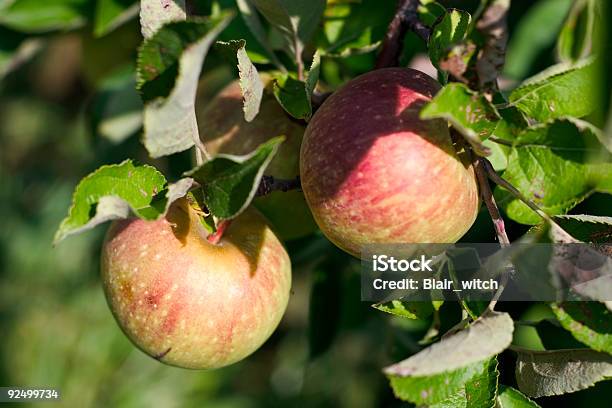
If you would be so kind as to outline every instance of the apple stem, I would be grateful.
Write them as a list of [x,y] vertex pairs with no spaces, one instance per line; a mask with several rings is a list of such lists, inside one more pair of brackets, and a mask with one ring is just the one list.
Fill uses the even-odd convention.
[[395,16],[390,23],[382,45],[381,51],[377,57],[376,66],[377,69],[399,65],[399,58],[403,48],[404,38],[408,29],[412,30],[417,35],[427,42],[431,33],[431,29],[421,22],[418,17],[417,10],[419,4],[419,0],[399,0]]
[[231,220],[223,220],[218,222],[217,227],[215,232],[207,236],[207,241],[212,244],[217,245],[223,236],[224,233],[227,229],[231,223]]

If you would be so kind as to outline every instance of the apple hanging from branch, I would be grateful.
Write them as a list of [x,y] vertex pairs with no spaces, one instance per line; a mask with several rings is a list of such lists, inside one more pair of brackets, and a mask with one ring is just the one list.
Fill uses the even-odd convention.
[[[295,179],[299,174],[299,153],[305,128],[302,123],[289,117],[280,106],[271,93],[266,88],[260,107],[260,111],[253,121],[247,123],[244,118],[242,93],[238,80],[228,85],[213,99],[209,103],[197,105],[198,119],[200,135],[206,149],[213,156],[219,153],[237,155],[248,154],[261,144],[276,136],[284,135],[285,139],[278,152],[265,171],[265,175],[280,179]],[[301,191],[276,191],[255,199],[253,203],[266,217],[282,239],[293,239],[306,236],[317,229]],[[270,83],[269,76],[261,76],[264,83]]]
[[349,253],[359,256],[362,247],[367,244],[384,243],[455,243],[473,224],[479,208],[478,187],[468,153],[452,143],[446,122],[439,120],[419,120],[419,111],[439,89],[438,83],[425,74],[413,69],[401,68],[386,68],[367,73],[352,80],[328,98],[317,111],[308,125],[301,150],[300,162],[302,187],[309,206],[319,227],[330,240]]
[[102,275],[105,293],[112,312],[126,335],[144,352],[167,364],[194,369],[211,369],[225,366],[241,360],[259,348],[277,327],[287,306],[291,283],[291,267],[289,257],[281,243],[255,210],[249,209],[234,219],[217,245],[209,243],[206,238],[208,234],[195,211],[186,199],[180,199],[172,205],[165,218],[153,222],[136,219],[115,221],[109,229],[102,251]]

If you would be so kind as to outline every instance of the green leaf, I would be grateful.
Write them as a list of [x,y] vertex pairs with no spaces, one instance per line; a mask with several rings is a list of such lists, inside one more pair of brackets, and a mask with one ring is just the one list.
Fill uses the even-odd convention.
[[419,301],[410,302],[398,300],[392,300],[392,301],[383,303],[373,304],[372,307],[378,310],[394,315],[411,319],[425,319],[433,313],[434,309],[431,302],[417,302]]
[[244,156],[218,155],[213,159],[185,174],[196,180],[202,187],[204,200],[210,213],[220,219],[231,219],[240,214],[251,202],[254,197],[266,168],[276,153],[280,144],[284,139],[283,135],[271,139],[261,145],[252,153]]
[[425,24],[430,27],[432,27],[440,17],[447,13],[446,8],[441,4],[436,1],[430,0],[421,0],[417,8],[417,12],[420,20]]
[[493,135],[500,139],[507,141],[514,141],[520,133],[524,131],[529,125],[527,120],[521,111],[514,107],[507,107],[509,108],[499,109],[498,112],[501,116],[501,120],[497,122],[496,128],[493,132]]
[[86,23],[91,3],[87,0],[46,0],[42,2],[39,0],[16,0],[6,2],[6,5],[0,4],[0,24],[16,30],[31,33],[37,33],[58,30],[67,30],[79,27]]
[[137,86],[145,102],[143,143],[152,157],[158,157],[183,151],[193,146],[198,139],[195,111],[195,101],[197,84],[205,56],[214,39],[230,21],[233,15],[223,13],[221,17],[169,23],[144,42],[139,51],[137,70],[138,81]]
[[575,338],[592,349],[598,351],[606,352],[612,355],[612,312],[609,311],[604,304],[597,302],[566,302],[564,303],[551,305],[552,310],[559,321],[564,328],[572,333]]
[[440,342],[436,343],[405,360],[385,368],[385,373],[390,376],[397,376],[404,377],[409,376],[424,377],[452,371],[487,359],[498,354],[507,348],[512,339],[513,322],[510,316],[506,313],[491,312],[484,315],[467,328],[442,339]]
[[340,269],[343,267],[334,257],[329,257],[314,268],[312,276],[313,281],[310,294],[309,311],[309,327],[308,331],[309,347],[309,358],[314,359],[328,350],[336,336],[339,327],[342,290],[342,286]]
[[140,0],[140,18],[141,30],[145,39],[151,38],[161,27],[168,23],[185,20],[187,16],[186,11],[186,0],[180,0],[160,1],[158,0]]
[[313,60],[305,81],[301,81],[288,74],[279,73],[273,77],[272,90],[275,97],[281,106],[287,113],[296,118],[308,121],[312,115],[312,96],[319,78],[320,70],[320,53],[318,50],[314,55]]
[[498,388],[498,379],[499,375],[497,358],[491,358],[483,371],[466,383],[464,387],[465,401],[465,408],[481,408],[494,407]]
[[282,33],[286,43],[287,49],[294,58],[302,54],[304,47],[304,43],[309,40],[316,29],[324,11],[326,2],[325,0],[250,0],[264,17],[277,29]]
[[612,356],[588,349],[540,351],[523,350],[517,351],[518,357],[516,368],[516,379],[520,390],[528,396],[536,398],[544,396],[560,395],[586,389],[598,382],[612,377]]
[[540,406],[535,402],[530,399],[519,391],[511,387],[507,386],[501,385],[497,399],[497,408],[539,408]]
[[596,65],[590,58],[573,65],[564,63],[556,65],[525,81],[509,95],[509,99],[512,106],[516,106],[528,116],[541,122],[566,116],[577,117],[583,117],[593,112],[596,106],[597,96],[596,81],[592,80],[597,76]]
[[[595,170],[606,164],[588,163],[601,149],[596,130],[589,126],[584,126],[584,122],[567,119],[562,119],[528,128],[518,136],[509,155],[508,167],[502,176],[514,186],[526,197],[534,202],[550,215],[564,214],[591,194],[596,191],[601,180]],[[510,218],[522,224],[535,224],[540,221],[540,217],[519,200],[503,189],[499,187],[495,191],[495,198]]]
[[571,235],[583,242],[604,243],[609,243],[612,239],[612,217],[585,215],[565,215],[561,216],[555,216],[555,222]]
[[97,0],[94,23],[94,35],[97,37],[101,37],[109,33],[117,28],[137,15],[139,10],[139,3],[135,0]]
[[352,44],[348,44],[340,46],[334,49],[328,49],[321,52],[322,56],[330,58],[337,58],[342,59],[347,58],[353,56],[367,54],[376,51],[380,46],[382,42],[381,41],[377,41],[373,43],[360,46],[356,46]]
[[[399,376],[389,375],[390,383],[396,397],[403,400],[412,402],[418,405],[424,404],[435,408],[464,406],[469,407],[479,407],[493,406],[492,404],[476,405],[494,399],[497,383],[496,358],[476,362],[454,370],[449,370],[443,373],[425,376]],[[476,404],[468,404],[468,398],[473,399]]]
[[475,408],[491,408],[495,407],[499,373],[497,369],[497,358],[491,358],[485,365],[482,372],[469,379],[457,393],[442,401],[428,406],[428,408],[454,408],[458,407]]
[[487,155],[491,152],[482,144],[495,130],[500,117],[494,106],[482,95],[476,93],[463,84],[457,83],[450,83],[440,90],[430,102],[421,110],[420,117],[426,119],[442,118],[449,121],[467,140],[479,155]]
[[127,218],[132,213],[143,219],[154,220],[164,215],[172,202],[186,194],[192,184],[193,180],[188,178],[182,179],[176,183],[168,185],[164,176],[152,166],[144,165],[135,165],[130,159],[119,164],[103,166],[81,180],[74,192],[72,204],[68,215],[62,222],[54,238],[54,243],[57,244],[67,236],[88,230],[104,222],[116,219]]
[[537,58],[554,43],[558,37],[559,31],[574,0],[540,0],[532,3],[516,24],[509,39],[504,70],[504,74],[514,79],[523,79],[529,72]]
[[321,57],[320,52],[318,49],[314,54],[312,63],[307,75],[305,83],[306,92],[309,99],[309,104],[316,86],[319,79],[321,64]]
[[572,62],[588,56],[591,52],[596,21],[598,17],[597,1],[593,0],[579,0],[574,2],[557,40],[557,54],[560,60]]
[[[527,121],[522,113],[514,107],[497,110],[501,117],[497,123],[492,135],[496,138],[508,142],[514,141],[522,131],[528,127]],[[484,146],[490,149],[491,153],[488,159],[496,171],[501,171],[506,169],[508,162],[508,157],[511,149],[507,145],[499,143],[499,140],[494,141],[489,139],[482,142]]]
[[470,14],[465,11],[456,9],[450,9],[444,15],[432,28],[432,32],[430,36],[428,45],[429,55],[432,63],[436,68],[440,69],[440,61],[445,59],[452,46],[462,42],[465,38],[471,19]]
[[322,29],[316,46],[321,49],[322,56],[332,58],[341,58],[373,52],[379,47],[386,32],[387,24],[393,17],[394,8],[380,7],[377,0],[364,0],[357,2],[328,2],[323,19]]
[[494,142],[489,139],[481,142],[485,149],[488,149],[489,155],[487,158],[497,172],[507,169],[509,149],[508,147]]
[[612,194],[612,163],[608,162],[603,163],[598,163],[590,165],[588,169],[587,168],[589,178],[594,187],[595,191],[608,194]]
[[256,68],[249,58],[246,52],[246,40],[233,40],[228,42],[218,41],[215,45],[215,49],[224,50],[224,54],[229,54],[238,67],[240,79],[240,85],[243,97],[243,106],[245,121],[250,122],[255,118],[259,111],[260,105],[263,97],[264,85],[260,77]]
[[294,78],[288,74],[279,74],[274,77],[273,84],[273,94],[285,111],[295,118],[308,120],[312,114],[312,107],[308,92],[306,83]]

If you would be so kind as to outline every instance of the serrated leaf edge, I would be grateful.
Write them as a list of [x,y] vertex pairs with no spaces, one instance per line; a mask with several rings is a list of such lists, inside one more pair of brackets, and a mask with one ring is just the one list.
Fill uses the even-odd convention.
[[[229,217],[223,219],[231,219],[235,218],[239,215],[249,206],[253,199],[266,169],[278,151],[281,143],[285,141],[285,136],[277,136],[260,145],[252,152],[246,155],[217,154],[214,158],[222,158],[230,160],[240,164],[255,156],[262,147],[266,145],[273,145],[272,149],[258,170],[254,179],[253,185],[245,202],[236,212]],[[199,170],[201,166],[184,173],[184,176],[190,176]]]

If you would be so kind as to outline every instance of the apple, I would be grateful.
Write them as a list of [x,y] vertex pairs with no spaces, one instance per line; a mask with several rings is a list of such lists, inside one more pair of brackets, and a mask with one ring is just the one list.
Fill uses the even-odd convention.
[[308,204],[320,229],[334,244],[357,257],[365,244],[404,243],[455,243],[470,227],[478,214],[479,202],[477,182],[467,152],[453,143],[450,137],[447,122],[440,120],[419,120],[419,111],[440,88],[436,81],[422,72],[406,68],[387,68],[370,72],[351,80],[325,101],[308,124],[302,145],[300,163],[302,187]]
[[[220,153],[238,155],[249,154],[261,144],[274,137],[284,135],[286,139],[281,145],[278,152],[269,165],[264,174],[281,179],[295,179],[299,174],[299,152],[305,128],[302,123],[289,117],[270,93],[265,89],[259,113],[252,122],[246,122],[244,118],[242,93],[238,81],[234,81],[227,86],[207,104],[198,105],[198,119],[200,136],[208,152],[213,155]],[[254,204],[268,219],[281,238],[285,240],[303,237],[315,231],[317,227],[305,201],[303,193],[299,191],[280,192],[280,190],[254,200]],[[264,83],[269,82],[269,77],[263,76]]]
[[207,242],[207,233],[198,216],[184,198],[173,204],[165,218],[155,221],[132,219],[116,221],[111,226],[107,234],[102,251],[101,270],[106,298],[118,324],[135,345],[151,356],[167,364],[191,369],[212,369],[235,363],[257,350],[268,338],[279,324],[288,303],[291,281],[291,267],[289,258],[283,246],[256,210],[248,209],[233,221],[217,244]]

